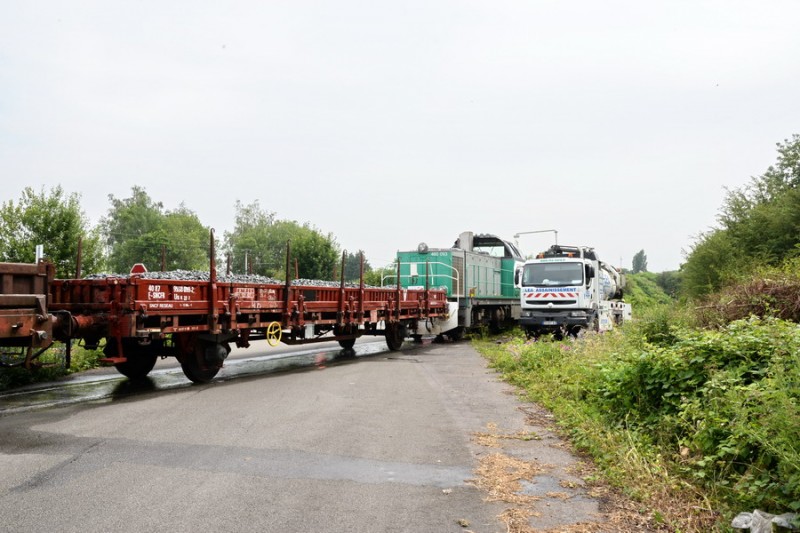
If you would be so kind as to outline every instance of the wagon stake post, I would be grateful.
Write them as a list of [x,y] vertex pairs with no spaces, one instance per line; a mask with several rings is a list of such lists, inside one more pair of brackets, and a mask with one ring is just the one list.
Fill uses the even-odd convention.
[[220,334],[219,317],[216,304],[217,275],[216,271],[215,250],[215,232],[213,228],[210,231],[210,239],[209,254],[210,258],[209,281],[209,292],[208,296],[209,312],[208,318],[209,332],[213,334]]
[[344,322],[343,320],[345,308],[345,265],[347,252],[343,250],[342,257],[340,283],[339,297],[337,317],[337,325],[342,326]]
[[285,277],[284,298],[283,321],[283,327],[289,327],[291,315],[290,312],[290,298],[291,282],[290,278],[291,250],[291,240],[287,240],[286,245],[286,258]]

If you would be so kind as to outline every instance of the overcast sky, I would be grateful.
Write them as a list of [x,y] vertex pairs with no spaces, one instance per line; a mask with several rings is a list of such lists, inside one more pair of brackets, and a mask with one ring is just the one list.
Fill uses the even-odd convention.
[[[68,1],[4,0],[0,5],[0,201],[17,200],[23,188],[62,185],[66,191],[81,193],[84,211],[94,224],[109,210],[108,194],[124,199],[137,184],[171,210],[182,202],[220,235],[233,226],[235,200],[259,203],[280,218],[308,222],[334,235],[343,249],[364,250],[373,267],[391,262],[397,249],[414,249],[422,240],[432,247],[450,247],[460,232],[493,233],[511,240],[516,233],[556,228],[560,243],[593,245],[602,258],[629,268],[634,254],[644,248],[651,272],[677,269],[697,234],[713,226],[727,187],[740,187],[775,163],[775,144],[800,131],[800,1],[466,1],[139,1]],[[553,234],[521,235],[518,244],[527,253],[552,244]]]

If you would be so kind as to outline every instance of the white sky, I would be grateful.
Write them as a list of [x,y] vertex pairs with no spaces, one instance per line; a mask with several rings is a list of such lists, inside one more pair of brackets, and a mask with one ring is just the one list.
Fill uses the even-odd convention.
[[[421,240],[431,247],[450,247],[460,232],[493,233],[509,239],[518,232],[555,228],[561,244],[591,244],[604,259],[629,268],[633,254],[645,248],[651,272],[677,269],[696,234],[713,226],[727,187],[739,187],[776,161],[775,143],[800,132],[800,1],[542,1],[237,1],[70,1],[4,0],[0,12],[0,202],[19,198],[23,188],[61,185],[69,192],[78,192],[93,224],[108,211],[108,194],[124,199],[136,183],[171,210],[183,202],[220,235],[233,228],[234,202],[257,200],[280,218],[312,223],[352,252],[362,247],[373,267],[390,262],[397,249],[414,249]],[[552,234],[520,236],[520,248],[533,253],[552,244]]]

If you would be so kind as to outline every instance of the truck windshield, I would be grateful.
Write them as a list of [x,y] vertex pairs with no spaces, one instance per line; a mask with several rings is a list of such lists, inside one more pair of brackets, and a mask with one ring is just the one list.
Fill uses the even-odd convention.
[[530,264],[525,266],[523,271],[522,282],[522,286],[570,286],[581,285],[583,282],[583,268],[581,263],[573,262],[569,263],[544,263]]

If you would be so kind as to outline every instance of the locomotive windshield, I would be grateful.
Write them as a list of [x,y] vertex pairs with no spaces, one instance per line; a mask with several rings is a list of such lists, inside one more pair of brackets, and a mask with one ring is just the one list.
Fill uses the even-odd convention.
[[524,267],[522,279],[522,286],[574,286],[583,284],[583,268],[581,263],[575,262],[565,262],[563,263],[543,263],[529,264]]

